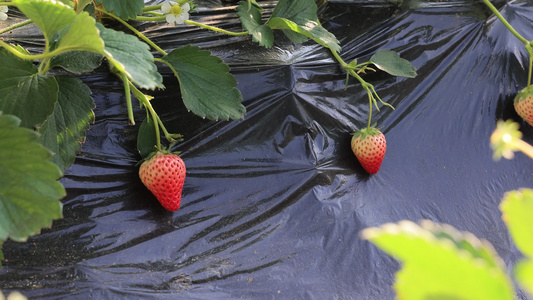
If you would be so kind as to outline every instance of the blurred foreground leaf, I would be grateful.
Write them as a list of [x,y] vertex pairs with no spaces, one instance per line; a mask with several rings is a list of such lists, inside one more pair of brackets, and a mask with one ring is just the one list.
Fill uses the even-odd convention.
[[420,300],[425,299],[472,299],[499,300],[514,299],[514,292],[512,282],[507,276],[503,262],[494,249],[488,242],[478,239],[470,233],[460,232],[448,225],[440,226],[426,219],[419,224],[408,221],[402,221],[396,224],[386,224],[378,228],[368,228],[362,231],[361,236],[370,241],[384,251],[402,262],[404,267],[397,273],[395,288],[398,299]]
[[507,193],[501,203],[500,208],[503,214],[502,218],[506,223],[514,242],[519,250],[527,257],[519,262],[515,269],[516,278],[521,285],[526,288],[531,295],[533,295],[533,236],[531,228],[531,216],[533,216],[533,189],[522,189],[517,191],[511,191]]
[[531,219],[533,215],[533,190],[529,189],[522,189],[518,191],[511,191],[506,194],[500,205],[500,209],[503,214],[502,218],[507,225],[514,242],[520,251],[528,257],[533,258],[533,237],[531,227]]
[[520,285],[526,289],[530,296],[533,296],[533,260],[529,259],[522,261],[518,263],[514,270],[515,272],[516,278],[520,284]]

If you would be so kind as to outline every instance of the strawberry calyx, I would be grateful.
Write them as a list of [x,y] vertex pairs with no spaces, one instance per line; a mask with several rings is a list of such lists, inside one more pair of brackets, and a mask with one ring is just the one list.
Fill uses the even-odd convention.
[[525,100],[529,97],[533,97],[533,86],[528,86],[524,88],[516,95],[516,96],[514,99],[514,104],[515,104],[521,101]]
[[368,136],[379,135],[381,134],[381,130],[375,127],[376,124],[373,125],[359,130],[354,130],[352,134],[354,138],[360,137],[362,141],[363,140]]
[[154,147],[155,149],[156,150],[152,152],[142,159],[136,164],[138,166],[142,164],[142,163],[151,159],[156,155],[160,153],[164,154],[165,155],[171,154],[180,155],[181,153],[181,151],[170,151],[169,149],[165,148],[160,148]]

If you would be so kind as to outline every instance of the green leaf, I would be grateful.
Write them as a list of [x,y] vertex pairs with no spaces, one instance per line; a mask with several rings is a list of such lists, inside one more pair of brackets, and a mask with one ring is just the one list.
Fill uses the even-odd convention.
[[54,51],[62,52],[73,51],[86,51],[103,54],[104,47],[104,43],[96,26],[95,19],[86,12],[77,15],[77,16],[66,32],[62,34]]
[[305,24],[309,20],[316,21],[318,20],[317,13],[317,6],[314,0],[280,0],[277,4],[271,16],[273,18],[278,17],[290,20],[295,22],[296,24],[301,25]]
[[365,239],[369,240],[388,254],[403,262],[403,268],[397,275],[395,287],[398,299],[478,299],[495,300],[514,299],[514,292],[512,282],[507,276],[504,264],[494,249],[488,242],[480,240],[470,233],[460,232],[448,225],[440,226],[426,219],[419,225],[409,221],[402,221],[397,224],[386,224],[378,228],[369,228],[362,231],[361,236]]
[[155,131],[155,123],[147,113],[147,116],[140,126],[138,134],[137,143],[137,147],[140,154],[142,158],[146,158],[150,153],[154,151],[154,147],[156,146],[157,142],[157,137]]
[[78,14],[84,11],[85,7],[93,2],[91,1],[93,0],[79,0],[77,5],[76,8],[76,13]]
[[62,218],[62,204],[59,200],[65,196],[65,189],[58,181],[62,174],[58,167],[50,161],[51,153],[44,147],[37,142],[38,134],[32,130],[19,127],[20,119],[10,115],[0,115],[0,241],[4,241],[9,238],[15,241],[25,241],[28,237],[39,233],[42,228],[50,227],[53,219]]
[[274,39],[274,35],[272,29],[262,23],[261,15],[262,9],[256,2],[255,0],[251,1],[241,1],[237,7],[237,13],[241,22],[243,26],[244,30],[248,31],[252,36],[253,41],[258,42],[262,46],[269,48],[273,45]]
[[21,126],[31,128],[40,126],[52,113],[57,100],[58,88],[57,82],[53,76],[46,76],[37,74],[38,71],[31,61],[22,60],[2,48],[0,51],[0,81],[0,110],[7,114],[12,114],[22,119]]
[[121,72],[125,73],[132,82],[143,88],[147,89],[164,88],[161,74],[158,72],[157,67],[153,62],[153,57],[147,44],[139,40],[134,36],[107,28],[100,24],[96,24],[100,32],[100,37],[104,40],[105,46],[104,52],[106,57],[112,66]]
[[213,120],[224,119],[230,119],[237,120],[243,118],[246,110],[242,103],[242,96],[240,91],[236,87],[237,83],[233,75],[229,73],[229,67],[218,57],[212,56],[210,52],[194,46],[187,46],[182,48],[176,49],[161,59],[167,62],[179,80],[183,100],[187,108],[200,117],[206,117]]
[[527,259],[519,262],[516,266],[514,270],[516,277],[516,278],[520,285],[526,289],[530,295],[531,296],[533,296],[533,260],[529,259]]
[[400,57],[398,53],[389,50],[385,50],[381,49],[370,58],[370,62],[374,64],[377,68],[390,74],[394,76],[400,76],[412,78],[416,77],[417,75],[416,69],[412,66],[410,62]]
[[317,6],[314,0],[280,0],[276,6],[270,18],[265,24],[272,29],[281,29],[288,38],[293,42],[304,43],[309,37],[321,45],[331,49],[340,53],[341,48],[338,41],[335,36],[320,25],[317,15]]
[[[340,45],[339,47],[339,42],[334,35],[329,32],[324,28],[316,21],[308,20],[304,24],[300,25],[290,20],[282,18],[276,17],[271,17],[267,23],[268,26],[273,29],[279,29],[290,30],[304,36],[312,39],[319,44],[323,46],[331,49],[338,52],[342,51]],[[294,41],[294,35],[288,35],[289,38]]]
[[307,35],[301,34],[296,31],[294,31],[291,29],[282,29],[282,31],[286,37],[288,37],[292,42],[297,43],[303,43],[308,41],[309,39]]
[[515,271],[516,277],[519,283],[533,296],[533,239],[530,220],[533,213],[533,190],[524,188],[519,190],[511,191],[506,193],[499,208],[502,212],[502,218],[506,224],[516,246],[522,253],[528,257],[517,264]]
[[69,7],[60,2],[43,0],[27,1],[29,0],[15,0],[13,1],[19,10],[32,20],[35,25],[41,29],[46,39],[50,42],[55,34],[72,23],[76,17],[76,13]]
[[83,51],[70,51],[53,57],[50,64],[52,68],[55,67],[60,67],[72,73],[76,74],[80,74],[87,73],[91,72],[100,66],[104,56],[96,53]]
[[142,14],[144,6],[144,0],[96,0],[97,4],[102,4],[107,12],[112,12],[119,17],[125,20],[131,19],[135,19],[137,15]]
[[58,101],[55,106],[54,112],[47,120],[39,130],[41,136],[39,140],[42,144],[55,153],[51,160],[63,170],[72,164],[85,139],[86,131],[89,127],[90,123],[94,122],[94,114],[92,110],[94,107],[93,99],[90,97],[91,91],[79,78],[64,76],[58,76],[57,81],[59,85],[59,94]]
[[531,218],[533,215],[533,189],[522,189],[517,191],[511,191],[506,194],[500,205],[500,209],[503,215],[502,218],[507,225],[514,242],[519,250],[524,254],[530,258],[533,258],[533,237],[531,227]]
[[73,6],[72,0],[55,0],[58,1],[68,6]]

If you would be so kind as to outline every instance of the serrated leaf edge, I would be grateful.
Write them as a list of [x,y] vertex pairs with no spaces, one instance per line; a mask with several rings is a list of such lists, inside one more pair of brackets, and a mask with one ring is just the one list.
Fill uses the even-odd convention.
[[464,231],[459,231],[451,225],[445,224],[438,224],[430,220],[420,220],[418,224],[412,221],[406,220],[399,221],[398,223],[386,223],[378,227],[372,227],[364,229],[360,232],[360,237],[365,240],[371,240],[376,238],[384,233],[394,235],[409,234],[426,240],[429,242],[437,243],[448,249],[457,251],[462,259],[468,259],[474,262],[479,268],[493,268],[484,259],[474,257],[469,251],[458,248],[451,240],[436,237],[432,232],[438,230],[445,232],[451,236],[458,240],[465,240],[477,250],[483,248],[491,254],[499,268],[503,270],[505,266],[503,259],[499,256],[493,246],[488,241],[478,238],[472,233]]

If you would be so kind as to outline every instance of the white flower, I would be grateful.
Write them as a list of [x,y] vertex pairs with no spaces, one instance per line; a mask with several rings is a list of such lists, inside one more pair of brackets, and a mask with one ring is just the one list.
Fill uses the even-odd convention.
[[181,5],[173,1],[169,2],[165,3],[161,6],[161,10],[166,14],[166,21],[170,24],[179,25],[177,24],[182,24],[189,19],[189,15],[190,7],[189,2]]
[[8,10],[8,6],[0,6],[0,21],[2,21],[7,20],[8,16],[7,14]]

